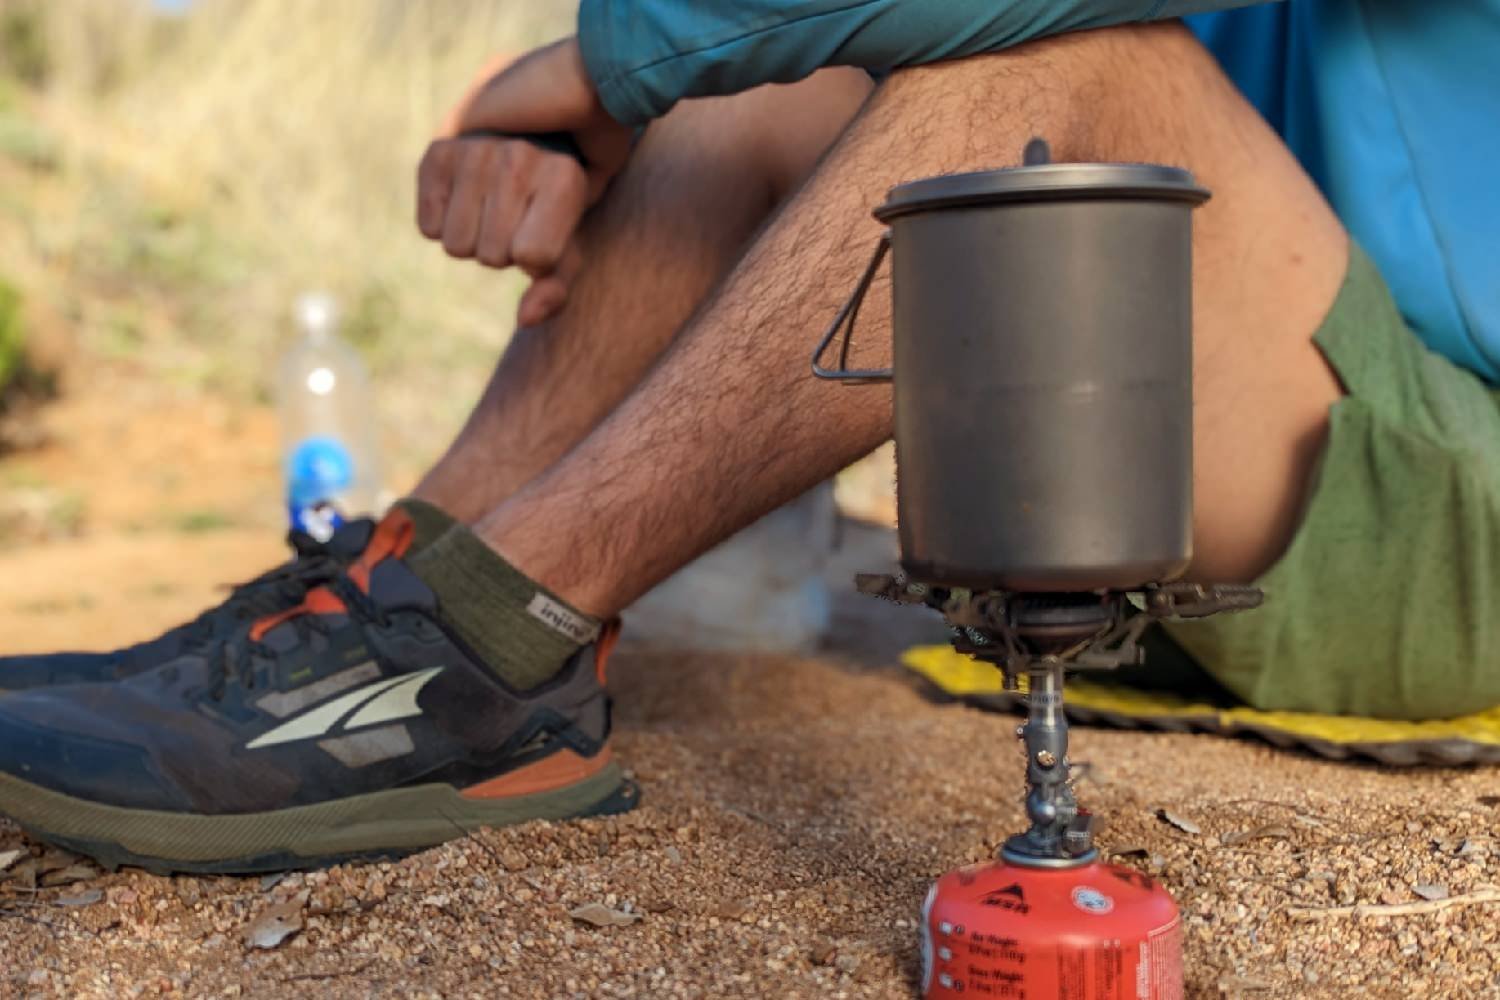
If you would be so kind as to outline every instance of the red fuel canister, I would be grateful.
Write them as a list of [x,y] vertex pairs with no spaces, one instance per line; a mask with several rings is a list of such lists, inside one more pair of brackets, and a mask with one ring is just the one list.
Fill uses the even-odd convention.
[[997,998],[1008,1000],[1182,1000],[1183,990],[1180,925],[1177,907],[1166,891],[1150,876],[1130,868],[1099,863],[1063,868],[1022,867],[1001,861],[965,867],[940,877],[929,892],[923,912],[923,996],[929,1000],[965,1000]]

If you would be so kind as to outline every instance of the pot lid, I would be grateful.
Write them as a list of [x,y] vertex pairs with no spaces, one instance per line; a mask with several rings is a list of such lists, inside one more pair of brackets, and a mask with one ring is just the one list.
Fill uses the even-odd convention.
[[1201,203],[1209,198],[1209,191],[1197,185],[1191,173],[1185,169],[1153,164],[1105,163],[1047,163],[1003,169],[932,177],[892,187],[886,202],[874,211],[882,223],[913,212],[1010,202],[1105,199],[1136,199]]

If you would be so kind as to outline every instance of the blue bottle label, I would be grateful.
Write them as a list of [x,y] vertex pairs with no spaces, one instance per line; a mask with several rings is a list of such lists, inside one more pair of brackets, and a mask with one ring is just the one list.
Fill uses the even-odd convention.
[[336,498],[353,485],[355,472],[352,456],[342,442],[331,436],[319,435],[304,439],[286,458],[285,471],[289,520],[293,529],[305,532],[320,542],[326,542],[345,520],[335,503]]
[[336,505],[331,501],[322,500],[303,506],[290,503],[287,508],[292,529],[304,532],[320,543],[326,543],[345,522],[345,518]]

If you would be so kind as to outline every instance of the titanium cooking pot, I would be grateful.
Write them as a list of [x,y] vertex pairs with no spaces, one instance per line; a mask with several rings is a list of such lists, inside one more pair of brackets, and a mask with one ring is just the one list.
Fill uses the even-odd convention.
[[[1056,592],[1127,589],[1180,576],[1191,559],[1192,471],[1191,212],[1210,195],[1182,169],[1146,164],[1047,163],[1045,143],[1032,142],[1023,167],[921,180],[895,187],[874,215],[889,227],[855,293],[819,346],[813,368],[820,377],[866,382],[894,377],[899,527],[903,566],[914,580],[979,589]],[[858,306],[887,252],[892,258],[893,370],[824,369],[820,361],[841,329],[848,343]]]

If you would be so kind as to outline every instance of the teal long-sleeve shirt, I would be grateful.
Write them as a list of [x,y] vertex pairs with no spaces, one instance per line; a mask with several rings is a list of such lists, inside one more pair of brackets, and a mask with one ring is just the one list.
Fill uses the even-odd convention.
[[578,32],[584,59],[607,110],[624,124],[639,125],[664,114],[681,98],[736,93],[768,82],[792,82],[823,66],[844,65],[883,70],[992,51],[1066,31],[1189,15],[1187,23],[1297,156],[1349,230],[1377,262],[1408,322],[1429,347],[1492,382],[1500,382],[1500,150],[1500,0],[1292,0],[1254,5],[1254,0],[581,0]]
[[606,109],[620,122],[638,126],[664,114],[678,99],[737,93],[765,83],[796,81],[825,66],[841,65],[883,70],[992,51],[1067,31],[1175,17],[1189,13],[1230,8],[1253,0],[582,0],[579,17],[579,38],[585,62]]

